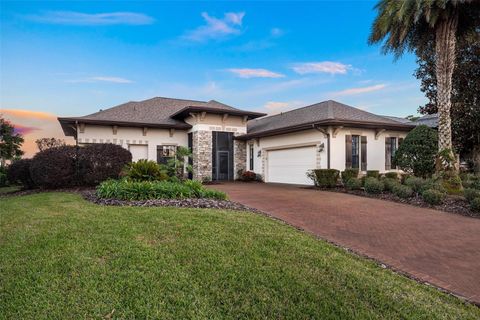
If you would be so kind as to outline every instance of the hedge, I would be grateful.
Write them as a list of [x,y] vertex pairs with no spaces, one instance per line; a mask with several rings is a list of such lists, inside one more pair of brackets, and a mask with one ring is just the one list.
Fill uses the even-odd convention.
[[30,166],[32,162],[32,159],[20,159],[16,160],[8,166],[7,173],[7,177],[8,181],[12,184],[22,184],[25,189],[29,189],[34,187],[35,185],[30,173]]
[[350,179],[354,178],[358,178],[359,173],[359,169],[349,168],[341,172],[342,183],[343,182],[345,185]]
[[340,171],[335,169],[315,169],[313,171],[315,175],[315,184],[320,187],[331,188],[335,187],[337,184],[338,178],[339,180]]
[[377,194],[381,193],[384,189],[384,185],[383,182],[373,177],[369,177],[365,179],[365,182],[364,187],[366,192],[372,194]]

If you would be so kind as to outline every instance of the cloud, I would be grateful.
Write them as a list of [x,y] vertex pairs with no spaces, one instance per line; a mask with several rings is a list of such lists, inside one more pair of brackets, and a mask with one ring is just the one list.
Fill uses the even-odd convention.
[[84,83],[103,82],[116,83],[123,84],[132,83],[134,82],[128,79],[119,77],[103,76],[93,76],[95,77],[91,77],[80,79],[67,80],[66,82],[73,83]]
[[13,124],[14,126],[14,131],[22,135],[26,135],[32,133],[33,131],[40,130],[38,127],[26,126],[19,124]]
[[241,33],[242,21],[245,14],[244,12],[240,12],[236,13],[232,12],[225,13],[223,19],[216,18],[209,15],[205,11],[201,14],[207,24],[199,27],[186,33],[183,37],[185,39],[198,42],[201,42],[212,39],[220,39],[230,35],[236,35]]
[[295,101],[284,102],[276,101],[268,101],[261,109],[266,111],[269,115],[278,114],[278,113],[287,111],[302,107],[306,105],[304,101],[295,100]]
[[48,11],[41,14],[25,16],[26,18],[32,21],[51,24],[74,25],[92,26],[111,25],[145,25],[152,24],[155,20],[151,17],[142,13],[126,12],[90,13],[86,13],[70,11]]
[[237,75],[238,77],[243,78],[279,78],[284,77],[284,75],[279,73],[274,72],[266,69],[253,69],[245,68],[241,69],[235,68],[231,68],[226,70]]
[[55,120],[57,119],[56,115],[47,112],[35,111],[20,109],[2,109],[0,112],[6,116],[9,116],[17,118],[31,118],[43,120]]
[[365,87],[361,87],[351,88],[339,91],[332,93],[332,95],[336,96],[340,96],[353,95],[367,93],[384,89],[386,86],[386,84],[377,84],[379,85],[374,85]]
[[278,28],[272,28],[270,31],[270,35],[273,37],[281,37],[284,33],[284,31],[282,29]]
[[352,69],[351,65],[347,65],[339,62],[324,61],[322,62],[313,62],[301,63],[295,64],[292,68],[296,73],[301,74],[323,73],[336,74],[346,74],[348,70]]

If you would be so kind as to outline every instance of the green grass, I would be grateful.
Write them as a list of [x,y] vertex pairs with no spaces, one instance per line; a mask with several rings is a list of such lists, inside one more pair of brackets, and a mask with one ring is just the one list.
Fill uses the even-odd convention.
[[379,267],[371,261],[356,256],[274,220],[253,213],[199,209],[102,207],[84,201],[78,195],[63,193],[44,193],[0,199],[0,319],[56,319],[101,318],[113,311],[113,318],[212,319],[238,318],[313,319],[480,319],[480,309],[455,298]]
[[22,188],[19,186],[8,186],[6,187],[1,187],[0,190],[0,194],[10,193],[16,191],[20,190]]

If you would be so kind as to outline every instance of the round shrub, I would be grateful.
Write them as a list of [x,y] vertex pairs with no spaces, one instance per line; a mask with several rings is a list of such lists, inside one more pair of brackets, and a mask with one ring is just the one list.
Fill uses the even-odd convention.
[[366,177],[368,178],[372,177],[373,178],[379,179],[380,175],[379,171],[377,170],[367,170],[366,173]]
[[441,192],[437,190],[432,189],[428,189],[422,193],[422,197],[425,202],[431,205],[438,205],[442,203],[445,195]]
[[384,186],[386,191],[392,192],[394,187],[401,184],[399,182],[397,179],[390,178],[386,178],[382,181],[384,182]]
[[331,188],[336,187],[339,176],[339,170],[333,169],[316,169],[312,171],[315,173],[315,181],[316,181],[315,185],[326,188]]
[[256,173],[251,171],[244,171],[241,175],[241,180],[244,181],[248,182],[251,181],[255,181],[256,179]]
[[476,197],[478,198],[473,199],[470,204],[471,209],[475,212],[480,213],[480,197]]
[[349,168],[348,168],[341,172],[341,178],[343,183],[346,184],[347,182],[348,181],[353,178],[357,178],[359,173],[359,169]]
[[76,146],[63,146],[54,148],[47,149],[38,153],[33,157],[30,168],[31,177],[35,185],[46,188],[56,188],[77,185],[76,172],[76,161],[78,153]]
[[409,198],[413,196],[413,192],[412,188],[409,187],[404,185],[398,184],[393,187],[392,191],[397,197],[407,199],[405,198]]
[[420,193],[424,190],[424,186],[428,183],[427,182],[426,180],[422,178],[416,177],[411,176],[411,177],[406,178],[405,182],[405,186],[406,185],[412,188],[414,192],[419,193]]
[[425,183],[421,188],[420,193],[421,193],[426,190],[431,189],[433,189],[443,193],[446,194],[447,192],[441,180],[431,179],[427,179],[426,178]]
[[156,161],[142,159],[131,163],[126,165],[125,169],[123,170],[122,174],[129,179],[137,181],[142,181],[167,180],[168,176],[165,171],[163,171],[161,167]]
[[396,172],[389,172],[385,173],[385,178],[398,180],[398,173]]
[[30,167],[33,159],[20,159],[15,161],[8,166],[7,173],[7,177],[8,181],[12,184],[21,184],[25,189],[33,188],[35,184],[34,183],[31,177],[30,171]]
[[360,190],[362,187],[362,182],[360,179],[356,178],[350,178],[350,179],[346,181],[345,186],[347,190]]
[[406,172],[412,173],[416,176],[420,176],[425,177],[429,176],[435,172],[435,160],[438,150],[438,135],[437,131],[424,125],[420,125],[410,131],[395,153],[394,162],[399,168]]
[[377,194],[381,193],[384,189],[384,185],[383,182],[378,180],[378,179],[371,177],[367,178],[366,177],[364,187],[366,192],[372,194]]
[[109,143],[104,144],[91,144],[79,149],[78,159],[79,163],[79,179],[77,179],[76,184],[85,185],[95,185],[108,179],[118,178],[124,167],[133,160],[130,152],[121,146]]
[[467,188],[469,189],[464,189],[464,196],[468,202],[472,202],[475,198],[480,198],[480,190],[473,189],[471,188]]

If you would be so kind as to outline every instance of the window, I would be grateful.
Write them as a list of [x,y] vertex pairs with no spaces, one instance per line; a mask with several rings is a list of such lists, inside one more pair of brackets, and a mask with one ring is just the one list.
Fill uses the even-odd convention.
[[173,145],[160,145],[162,146],[157,146],[157,163],[162,164],[166,164],[168,160],[174,157],[175,157],[177,146]]
[[254,146],[255,145],[251,144],[249,146],[249,169],[250,171],[254,171]]
[[393,167],[393,160],[395,153],[397,149],[397,138],[395,137],[386,137],[385,140],[385,169],[388,170],[395,169],[395,167]]
[[359,164],[360,148],[359,149],[360,136],[358,135],[352,135],[352,168],[356,168],[357,169],[359,168]]

